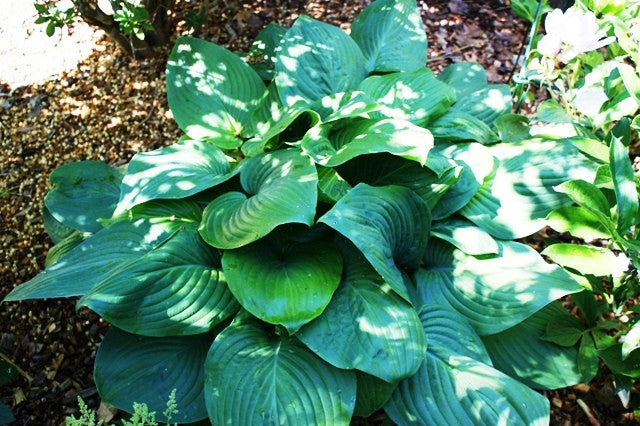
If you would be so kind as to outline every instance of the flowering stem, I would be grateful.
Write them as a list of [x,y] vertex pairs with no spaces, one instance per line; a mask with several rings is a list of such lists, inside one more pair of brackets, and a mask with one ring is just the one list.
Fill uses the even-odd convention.
[[[523,63],[518,74],[514,79],[516,82],[515,96],[518,100],[515,109],[517,114],[520,110],[528,91],[529,83],[526,77],[526,71],[530,53],[535,36],[539,29],[542,12],[542,7],[545,0],[539,0],[535,16],[530,29],[528,43],[524,55]],[[526,89],[524,88],[526,83]],[[519,59],[515,62],[517,63]]]

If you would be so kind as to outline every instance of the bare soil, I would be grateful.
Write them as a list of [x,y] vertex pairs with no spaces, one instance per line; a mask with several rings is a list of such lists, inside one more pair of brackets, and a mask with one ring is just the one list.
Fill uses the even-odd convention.
[[[96,34],[69,47],[40,50],[19,41],[30,21],[23,19],[23,26],[5,27],[7,20],[0,15],[2,23],[0,53],[4,61],[7,44],[19,45],[11,66],[0,66],[0,286],[0,299],[17,285],[31,278],[43,269],[46,253],[52,244],[44,230],[41,213],[44,196],[49,187],[48,176],[56,167],[71,161],[92,159],[122,165],[137,152],[150,150],[176,142],[180,134],[167,106],[164,84],[164,71],[170,47],[165,48],[152,60],[136,61],[124,56],[113,43],[104,36],[95,42]],[[61,425],[66,415],[78,413],[77,397],[81,396],[105,421],[119,413],[102,403],[93,383],[92,368],[96,350],[108,327],[107,323],[86,308],[76,312],[74,298],[0,304],[0,358],[15,364],[19,372],[8,384],[0,388],[0,400],[10,407],[16,418],[16,425]],[[512,14],[507,1],[489,0],[484,2],[432,0],[419,2],[429,39],[429,66],[437,71],[452,62],[477,61],[486,67],[491,82],[507,82],[527,26]],[[247,51],[255,35],[269,22],[290,26],[298,15],[306,14],[348,29],[349,24],[368,2],[363,0],[331,1],[254,0],[247,2],[210,2],[206,24],[198,36],[237,51]],[[552,424],[619,424],[637,421],[611,393],[611,378],[601,377],[595,384],[546,393],[552,406]],[[57,70],[52,78],[45,80],[34,73],[52,59],[54,52],[72,61]],[[183,16],[189,8],[199,12],[199,2],[181,0],[176,16]],[[79,55],[80,45],[93,47],[89,56]]]

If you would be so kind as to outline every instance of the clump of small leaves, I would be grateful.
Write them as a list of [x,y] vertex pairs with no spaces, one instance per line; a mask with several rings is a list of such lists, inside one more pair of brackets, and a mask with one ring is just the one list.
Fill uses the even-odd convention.
[[570,197],[552,188],[566,181],[595,179],[594,161],[572,142],[529,137],[527,118],[512,114],[509,86],[489,84],[483,67],[473,63],[452,64],[437,76],[426,67],[427,39],[418,8],[413,0],[376,0],[355,19],[349,33],[303,15],[288,29],[270,23],[258,36],[247,58],[197,38],[179,38],[166,67],[169,108],[185,135],[173,145],[137,155],[122,169],[91,161],[67,164],[53,171],[42,217],[55,243],[43,272],[11,292],[5,300],[80,296],[78,307],[88,307],[113,324],[96,354],[94,378],[102,400],[125,410],[136,400],[157,412],[165,406],[161,396],[173,389],[180,411],[172,420],[191,423],[208,417],[213,424],[348,424],[353,416],[367,416],[382,408],[396,424],[477,423],[539,424],[549,422],[549,402],[535,390],[570,386],[580,381],[576,349],[541,340],[550,318],[568,314],[555,299],[581,290],[580,284],[559,266],[548,264],[534,249],[513,240],[538,232],[550,211],[573,203]]

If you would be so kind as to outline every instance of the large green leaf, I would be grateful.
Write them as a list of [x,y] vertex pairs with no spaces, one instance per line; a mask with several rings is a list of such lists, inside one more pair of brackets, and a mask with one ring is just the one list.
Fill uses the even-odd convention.
[[614,270],[617,259],[616,255],[609,249],[602,247],[597,247],[578,244],[560,243],[547,246],[540,254],[548,257],[554,262],[564,267],[570,268],[576,271],[582,275],[589,274],[600,277],[611,275]]
[[322,315],[303,327],[296,336],[314,352],[327,362],[339,368],[360,370],[389,382],[393,382],[411,376],[420,366],[426,349],[426,345],[420,320],[411,305],[394,293],[371,267],[357,249],[353,248],[345,254],[345,262],[342,281]]
[[480,341],[473,342],[478,351],[471,350],[459,341],[459,337],[466,338],[464,319],[451,317],[454,313],[445,314],[447,310],[426,305],[420,315],[430,344],[424,362],[416,374],[400,383],[384,408],[391,419],[399,425],[476,425],[480,424],[539,425],[547,425],[549,420],[549,403],[546,398],[519,382],[493,368],[485,362],[489,360]]
[[296,149],[287,149],[261,155],[245,160],[241,167],[240,176],[242,187],[249,195],[239,192],[228,192],[213,200],[205,209],[199,230],[204,240],[215,247],[227,249],[240,247],[257,240],[271,232],[276,226],[287,223],[303,223],[309,225],[313,223],[317,198],[317,172],[310,159]]
[[359,89],[365,92],[379,105],[378,112],[372,114],[372,118],[378,118],[383,116],[407,120],[419,125],[424,125],[429,121],[444,114],[456,99],[454,89],[436,78],[431,70],[427,68],[421,68],[415,71],[372,76],[366,79],[360,84]]
[[354,416],[368,417],[384,406],[391,396],[398,383],[388,383],[374,376],[356,370],[357,388],[357,393],[356,402],[354,410]]
[[433,222],[431,231],[431,235],[449,242],[465,253],[470,255],[493,254],[497,254],[499,250],[498,245],[491,235],[463,219],[453,218],[449,218],[442,220]]
[[247,61],[263,80],[270,80],[274,77],[275,69],[276,51],[282,38],[288,29],[272,22],[264,27],[256,37],[247,56]]
[[478,333],[472,328],[467,319],[451,308],[434,303],[421,306],[419,316],[423,329],[426,334],[428,345],[427,352],[441,359],[445,359],[452,353],[459,355],[466,356],[491,366],[492,362],[488,353]]
[[446,83],[454,88],[458,99],[462,99],[474,92],[487,86],[488,82],[486,73],[484,69],[480,64],[472,62],[459,62],[448,66],[438,75],[438,79]]
[[339,165],[360,155],[384,152],[388,152],[425,165],[429,151],[433,145],[433,137],[429,131],[404,120],[392,119],[377,120],[361,119],[332,133],[330,124],[313,128],[304,137],[301,144],[303,151],[313,159],[316,163],[326,167],[333,167]]
[[617,203],[618,215],[618,230],[621,234],[625,234],[631,226],[635,224],[639,208],[638,193],[634,180],[634,170],[631,162],[629,158],[629,152],[619,137],[612,137],[610,144],[610,163],[611,173],[613,180]]
[[55,263],[71,251],[83,241],[87,238],[88,234],[85,234],[79,231],[75,231],[60,241],[50,249],[47,253],[45,261],[45,268],[47,268]]
[[71,297],[85,294],[97,284],[114,273],[126,268],[152,250],[162,245],[184,223],[180,221],[155,223],[144,219],[119,221],[103,229],[81,243],[61,259],[27,282],[14,289],[4,300],[20,300],[36,298]]
[[552,301],[568,294],[580,291],[581,286],[560,267],[546,263],[536,251],[523,244],[507,241],[498,241],[499,252],[496,256],[476,258],[453,248],[446,243],[432,239],[428,244],[423,266],[414,276],[420,303],[428,304],[435,303],[451,307],[463,315],[480,335],[494,334],[516,325]]
[[436,139],[449,142],[466,141],[475,141],[486,145],[498,142],[498,135],[485,122],[466,112],[451,109],[434,121],[428,124],[428,128],[433,134]]
[[204,333],[237,311],[240,307],[229,290],[220,263],[221,254],[200,239],[195,224],[181,229],[161,246],[141,257],[134,263],[108,277],[94,287],[78,302],[78,306],[87,306],[117,327],[132,333],[151,336],[187,335]]
[[311,352],[294,337],[281,336],[268,331],[253,322],[233,324],[218,335],[207,356],[205,367],[205,400],[212,424],[232,424],[236,425],[263,424],[320,425],[348,425],[353,411],[356,397],[356,381],[354,372],[338,369],[328,364]]
[[292,333],[296,332],[302,325],[319,316],[329,303],[335,290],[339,286],[342,269],[342,258],[337,248],[327,241],[313,241],[305,243],[282,241],[279,235],[273,235],[238,249],[225,251],[222,260],[222,266],[232,293],[246,310],[264,321],[274,324],[282,324]]
[[417,267],[424,252],[430,229],[431,217],[427,206],[421,198],[408,188],[392,185],[381,187],[374,187],[360,183],[335,204],[333,208],[318,220],[336,230],[353,242],[390,287],[406,300],[410,300],[401,268],[413,269]]
[[191,336],[159,337],[148,337],[136,335],[111,327],[99,347],[94,364],[94,377],[97,389],[103,401],[125,411],[131,411],[133,403],[145,403],[151,411],[156,411],[156,421],[167,421],[162,413],[166,410],[166,404],[172,391],[175,390],[175,399],[179,411],[171,417],[171,421],[182,423],[196,422],[207,417],[204,395],[204,372],[203,367],[208,349],[213,339],[210,334]]
[[176,144],[146,153],[139,153],[134,155],[127,168],[127,172],[123,179],[119,202],[116,211],[116,215],[138,204],[155,199],[177,199],[184,198],[214,186],[232,177],[235,162],[229,158],[217,147],[208,143],[186,139]]
[[368,6],[353,22],[351,28],[351,36],[361,48],[366,58],[367,70],[371,72],[412,71],[425,66],[427,58],[427,40],[424,25],[418,9],[414,0],[377,0]]
[[110,218],[114,211],[120,191],[120,184],[124,173],[123,169],[114,168],[104,163],[97,161],[81,161],[66,164],[55,169],[51,174],[49,178],[53,188],[47,193],[44,203],[47,210],[57,221],[71,228],[87,232],[97,232],[103,227],[97,220],[103,218]]
[[504,84],[496,84],[492,85],[488,85],[469,94],[457,100],[450,110],[468,114],[480,120],[488,125],[492,125],[496,119],[511,112],[512,107],[511,94],[509,86]]
[[264,84],[256,72],[235,54],[210,42],[190,37],[181,37],[177,41],[169,57],[166,74],[167,98],[175,120],[183,131],[191,138],[197,140],[208,140],[222,148],[234,148],[240,146],[244,137],[252,136],[251,115],[266,92]]
[[406,160],[400,157],[384,153],[360,156],[338,167],[339,172],[350,184],[364,183],[374,186],[397,185],[406,187],[412,190],[426,202],[430,209],[437,205],[439,199],[444,194],[456,183],[460,176],[460,168],[455,167],[455,163],[451,160],[446,163],[450,167],[439,175],[428,168],[430,159],[434,158],[433,151],[430,151],[427,161],[428,166],[424,167],[414,161]]
[[482,339],[493,361],[494,367],[531,387],[539,389],[554,389],[572,386],[580,382],[581,378],[577,366],[577,347],[562,347],[542,339],[548,322],[556,315],[570,316],[559,302],[553,302],[520,323],[497,334],[485,336]]
[[277,54],[275,67],[276,71],[275,80],[284,106],[291,106],[300,100],[311,103],[327,95],[354,90],[366,76],[365,59],[358,45],[346,34],[338,28],[302,15],[282,38],[280,48]]
[[488,148],[478,143],[465,143],[449,145],[436,145],[431,153],[451,159],[459,168],[458,178],[455,182],[442,196],[436,205],[432,207],[432,218],[441,219],[448,217],[459,210],[469,202],[487,179],[494,173],[497,162]]
[[[549,226],[560,233],[567,232],[576,237],[590,241],[596,239],[607,239],[612,237],[607,230],[600,222],[598,217],[585,208],[577,206],[565,206],[554,210],[548,214],[546,220]],[[614,227],[612,221],[610,226]]]
[[581,179],[594,180],[596,169],[594,163],[577,150],[573,145],[560,141],[536,141],[508,144],[502,143],[490,147],[490,152],[498,159],[499,164],[493,179],[485,180],[484,185],[469,202],[459,212],[495,237],[503,239],[512,239],[524,237],[537,231],[545,225],[545,217],[554,209],[572,204],[570,199],[554,190],[554,186],[571,179]]

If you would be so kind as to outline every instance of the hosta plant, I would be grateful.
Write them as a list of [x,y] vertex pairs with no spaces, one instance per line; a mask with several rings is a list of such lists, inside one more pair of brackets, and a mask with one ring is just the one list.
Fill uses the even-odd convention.
[[124,169],[90,161],[67,164],[54,171],[42,216],[54,242],[44,271],[9,294],[5,300],[80,296],[76,306],[92,309],[112,324],[95,357],[95,383],[103,400],[126,410],[135,400],[160,413],[172,388],[180,410],[173,421],[188,422],[209,418],[213,424],[347,424],[353,416],[367,416],[381,408],[398,424],[537,424],[549,421],[549,402],[535,390],[555,388],[578,383],[577,350],[541,340],[550,318],[567,314],[556,299],[581,290],[579,283],[560,267],[548,263],[533,249],[515,240],[540,230],[550,211],[573,204],[570,197],[552,188],[569,180],[594,181],[595,162],[571,142],[527,138],[526,123],[511,114],[509,87],[489,84],[482,66],[470,63],[453,64],[437,76],[426,67],[427,41],[419,12],[412,0],[377,0],[356,18],[349,33],[302,15],[289,30],[271,23],[258,37],[248,55],[240,56],[201,39],[179,38],[166,68],[169,106],[184,135],[176,144],[134,156]]

